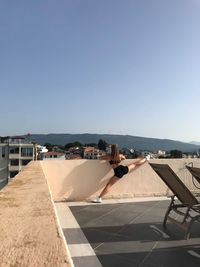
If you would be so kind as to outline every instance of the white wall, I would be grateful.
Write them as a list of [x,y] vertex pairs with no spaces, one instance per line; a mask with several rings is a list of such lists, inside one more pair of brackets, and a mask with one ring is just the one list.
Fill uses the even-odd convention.
[[[52,161],[41,161],[42,167],[50,187],[54,200],[64,200],[66,199],[70,201],[75,200],[83,200],[90,199],[99,194],[102,189],[113,174],[113,171],[108,162],[97,160],[74,160]],[[151,196],[161,196],[169,194],[169,190],[162,181],[152,169],[148,163],[145,163],[144,165],[121,179],[114,185],[106,196],[108,198],[123,198],[128,197]],[[192,183],[191,175],[185,167],[191,160],[183,159],[157,160],[153,160],[150,162],[159,163],[166,163],[170,165],[175,172],[187,185],[192,190],[196,190]],[[193,159],[194,166],[200,167],[200,159]],[[135,160],[126,160],[122,162],[125,165]]]

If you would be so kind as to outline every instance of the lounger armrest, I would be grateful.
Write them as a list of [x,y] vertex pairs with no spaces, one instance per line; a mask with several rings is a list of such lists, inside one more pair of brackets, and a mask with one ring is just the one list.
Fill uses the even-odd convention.
[[182,204],[174,204],[173,206],[176,208],[185,208],[183,207],[187,208],[191,208],[191,205],[185,204],[186,203]]
[[198,209],[200,212],[200,202],[199,204],[194,205],[190,208]]
[[193,206],[197,207],[200,207],[200,203],[196,204]]

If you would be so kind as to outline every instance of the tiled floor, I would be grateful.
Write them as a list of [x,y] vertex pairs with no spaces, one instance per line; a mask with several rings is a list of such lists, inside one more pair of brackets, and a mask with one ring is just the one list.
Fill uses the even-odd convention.
[[[162,223],[169,201],[146,201],[144,202],[118,203],[112,204],[91,204],[80,206],[70,206],[69,208],[80,226],[80,228],[74,227],[63,228],[64,234],[71,250],[72,248],[72,257],[75,267],[95,267],[99,266],[110,267],[116,267],[120,266],[127,267],[177,267],[200,266],[200,223],[194,224],[191,231],[191,236],[189,240],[183,240],[183,232],[177,229],[176,225],[168,224],[168,233],[163,232]],[[88,241],[92,249],[85,254],[76,253],[76,249],[86,245]]]

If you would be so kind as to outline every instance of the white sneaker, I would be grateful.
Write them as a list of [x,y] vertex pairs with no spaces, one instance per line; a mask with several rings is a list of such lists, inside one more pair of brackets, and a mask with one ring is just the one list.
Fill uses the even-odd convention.
[[91,201],[94,203],[101,203],[102,202],[102,198],[98,197],[95,199]]
[[150,155],[148,155],[145,157],[148,162],[150,159]]

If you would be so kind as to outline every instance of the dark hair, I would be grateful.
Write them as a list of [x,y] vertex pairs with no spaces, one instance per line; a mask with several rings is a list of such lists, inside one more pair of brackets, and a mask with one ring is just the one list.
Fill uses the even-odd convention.
[[112,144],[114,145],[111,145],[111,155],[114,159],[118,157],[119,156],[119,152],[116,144]]

